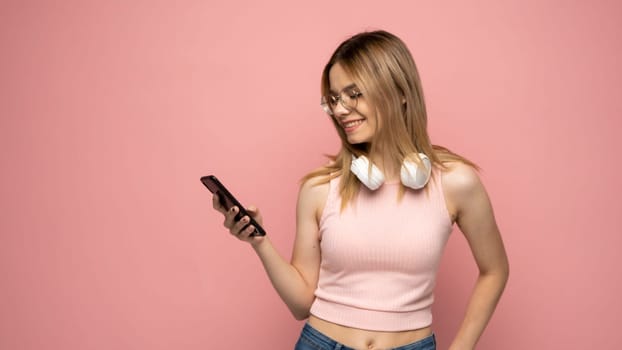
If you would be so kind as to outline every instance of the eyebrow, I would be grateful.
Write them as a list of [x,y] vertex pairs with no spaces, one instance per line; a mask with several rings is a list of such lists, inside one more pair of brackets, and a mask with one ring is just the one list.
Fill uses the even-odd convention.
[[[352,83],[344,87],[341,91],[342,91],[353,88],[357,88],[357,87],[355,83]],[[338,92],[332,89],[332,88],[328,91],[332,94],[337,94]]]

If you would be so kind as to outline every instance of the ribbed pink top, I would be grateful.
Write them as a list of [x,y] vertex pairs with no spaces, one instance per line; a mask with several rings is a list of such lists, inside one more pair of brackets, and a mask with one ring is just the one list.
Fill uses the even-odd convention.
[[436,272],[445,245],[452,230],[452,225],[446,206],[441,184],[441,172],[434,168],[432,178],[427,186],[431,187],[429,196],[422,190],[407,189],[401,202],[397,202],[399,185],[386,183],[374,192],[362,186],[356,201],[340,213],[339,178],[331,180],[329,195],[320,221],[321,249],[322,257],[318,285],[310,312],[316,317],[345,326],[376,331],[397,331],[417,329],[431,325],[432,319],[431,311]]

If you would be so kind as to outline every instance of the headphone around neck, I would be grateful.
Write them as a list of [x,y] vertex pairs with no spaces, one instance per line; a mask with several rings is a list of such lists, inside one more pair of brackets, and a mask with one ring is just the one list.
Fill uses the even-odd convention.
[[[430,159],[424,153],[418,153],[424,166],[422,170],[418,165],[407,157],[405,158],[401,167],[400,174],[401,181],[404,186],[417,190],[423,188],[428,182],[431,176],[431,172],[432,168]],[[369,171],[370,160],[365,156],[361,156],[357,158],[353,154],[353,158],[350,169],[365,186],[371,190],[377,190],[385,181],[384,174],[372,162],[371,167],[371,174]]]

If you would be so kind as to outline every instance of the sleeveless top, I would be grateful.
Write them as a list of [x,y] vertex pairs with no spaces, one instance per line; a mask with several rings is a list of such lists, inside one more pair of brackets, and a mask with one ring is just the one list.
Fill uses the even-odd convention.
[[407,188],[402,199],[398,201],[399,182],[384,184],[374,192],[362,185],[355,200],[342,211],[339,190],[340,176],[331,180],[328,197],[321,217],[319,230],[321,253],[321,261],[318,284],[310,313],[316,317],[338,324],[355,328],[379,331],[398,331],[419,329],[431,325],[432,317],[433,292],[436,274],[442,253],[453,227],[446,205],[441,183],[441,170],[433,168],[427,196],[424,189],[414,190]]

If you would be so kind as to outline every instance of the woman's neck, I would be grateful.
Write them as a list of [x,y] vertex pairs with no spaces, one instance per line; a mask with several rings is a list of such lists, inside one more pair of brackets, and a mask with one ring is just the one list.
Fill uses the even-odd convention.
[[381,152],[377,152],[375,156],[370,161],[379,168],[384,175],[387,182],[391,182],[399,180],[400,175],[399,172],[399,166],[392,163],[390,155],[382,154]]

